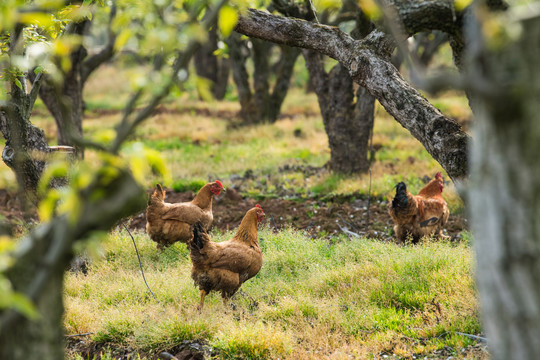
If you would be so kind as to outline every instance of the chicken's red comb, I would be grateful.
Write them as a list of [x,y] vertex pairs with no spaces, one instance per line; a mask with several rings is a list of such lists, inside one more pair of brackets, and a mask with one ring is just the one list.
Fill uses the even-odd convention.
[[437,172],[435,175],[435,178],[440,179],[442,179],[442,175],[441,172]]
[[214,181],[219,185],[220,185],[221,188],[223,188],[223,187],[222,183],[218,180]]
[[256,204],[255,208],[256,207],[262,210],[262,208],[259,204]]

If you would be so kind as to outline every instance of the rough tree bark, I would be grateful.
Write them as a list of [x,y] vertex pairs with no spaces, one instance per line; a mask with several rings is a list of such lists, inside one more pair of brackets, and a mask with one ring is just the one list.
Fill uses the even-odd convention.
[[211,91],[216,100],[222,100],[225,96],[227,88],[230,70],[230,60],[226,58],[218,58],[214,53],[218,48],[219,39],[216,26],[209,31],[208,42],[204,44],[194,56],[194,63],[197,75],[209,80],[212,84]]
[[328,165],[331,170],[341,173],[359,173],[366,172],[369,168],[368,149],[369,139],[373,126],[375,99],[362,87],[358,88],[355,99],[352,79],[347,70],[340,64],[336,65],[328,74],[325,70],[321,55],[312,51],[304,51],[305,61],[316,92],[326,132],[328,137],[331,154],[331,158]]
[[[469,193],[470,214],[472,222],[477,256],[477,283],[479,289],[484,326],[494,360],[513,359],[540,359],[540,241],[540,166],[538,152],[540,141],[540,61],[540,4],[527,8],[528,16],[519,24],[508,24],[522,27],[520,40],[500,48],[491,46],[478,49],[478,41],[465,50],[465,54],[479,54],[466,63],[469,73],[475,80],[472,86],[478,83],[479,75],[483,82],[490,85],[485,90],[472,88],[476,101],[476,115],[474,125],[475,141],[471,151],[471,187]],[[471,29],[470,34],[477,34],[481,32],[480,27]]]
[[[43,131],[31,124],[30,118],[33,107],[36,100],[42,79],[42,74],[38,74],[34,79],[30,91],[27,90],[26,74],[11,82],[10,96],[7,102],[0,110],[0,130],[7,141],[2,153],[2,160],[15,172],[24,206],[26,207],[26,200],[35,200],[34,194],[45,165],[44,162],[32,156],[48,153],[49,147]],[[19,25],[11,35],[10,48],[10,56],[16,56],[22,54],[24,47],[22,36],[23,27]]]
[[[367,172],[369,168],[368,150],[369,140],[373,128],[375,99],[361,86],[356,92],[356,99],[352,80],[346,68],[339,64],[335,65],[329,73],[324,70],[323,56],[313,51],[305,50],[303,52],[313,89],[316,93],[330,147],[331,157],[327,165],[331,170],[340,173],[360,173]],[[355,39],[365,37],[374,27],[354,1],[346,1],[343,6],[334,23],[338,24],[347,20],[354,20],[356,24],[351,34]],[[314,17],[307,11],[303,18],[307,20]]]
[[[273,44],[257,39],[251,39],[252,50],[248,48],[246,41],[240,39],[239,33],[232,33],[228,41],[233,77],[238,92],[241,109],[240,115],[245,124],[253,124],[265,121],[275,122],[280,113],[281,107],[288,90],[294,67],[297,58],[300,53],[298,49],[280,45],[281,56],[275,66],[269,64]],[[246,67],[246,62],[251,55],[254,63],[253,84],[253,91],[250,85],[249,74]],[[276,69],[276,80],[272,90],[269,83],[271,67]]]
[[[395,46],[393,39],[379,30],[375,30],[362,40],[355,40],[337,28],[276,16],[260,11],[250,9],[245,16],[241,17],[235,30],[246,35],[282,44],[314,50],[338,60],[347,70],[355,82],[366,88],[368,92],[376,98],[386,110],[390,114],[416,138],[420,141],[433,158],[441,164],[453,181],[465,181],[468,173],[468,165],[467,152],[469,137],[454,120],[446,117],[426,100],[418,91],[405,82],[395,67],[387,60]],[[425,30],[423,26],[418,30]]]

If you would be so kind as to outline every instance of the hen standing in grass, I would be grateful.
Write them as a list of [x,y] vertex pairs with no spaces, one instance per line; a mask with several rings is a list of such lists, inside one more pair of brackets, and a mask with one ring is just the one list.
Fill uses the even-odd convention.
[[204,303],[205,296],[212,290],[221,292],[224,303],[238,290],[243,283],[257,274],[262,266],[262,254],[257,237],[257,228],[264,215],[262,208],[258,204],[246,213],[234,237],[227,241],[218,243],[211,240],[201,224],[197,223],[193,229],[193,238],[190,244],[190,256],[193,263],[191,277],[199,288],[201,294],[200,303],[197,309],[202,310]]
[[156,187],[148,202],[148,206],[146,212],[147,223],[146,228],[148,234],[152,240],[158,244],[157,247],[160,251],[178,241],[186,243],[193,237],[192,227],[195,223],[200,222],[204,229],[208,229],[213,222],[212,204],[213,196],[218,195],[224,190],[223,186],[219,180],[203,186],[192,201],[181,203],[164,203],[165,192],[159,184]]
[[435,235],[438,237],[445,237],[442,232],[443,228],[447,221],[449,216],[449,210],[445,201],[442,197],[443,185],[443,179],[441,173],[437,173],[433,179],[415,196],[408,192],[406,185],[402,182],[398,183],[396,187],[396,194],[389,209],[389,213],[395,224],[394,229],[398,242],[404,242],[410,236],[413,243],[418,242],[421,237]]

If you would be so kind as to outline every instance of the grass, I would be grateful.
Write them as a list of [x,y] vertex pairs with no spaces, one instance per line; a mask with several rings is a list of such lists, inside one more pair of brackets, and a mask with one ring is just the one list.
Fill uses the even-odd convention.
[[[427,242],[420,246],[404,246],[361,239],[353,240],[336,236],[332,241],[312,239],[290,228],[276,233],[264,227],[260,233],[264,262],[261,272],[242,287],[242,291],[233,298],[234,310],[224,307],[217,294],[208,295],[202,315],[195,310],[200,296],[190,278],[190,262],[185,244],[177,244],[160,253],[144,233],[135,233],[147,279],[159,302],[155,301],[146,290],[131,242],[126,232],[114,232],[107,237],[94,259],[87,275],[69,273],[66,277],[65,295],[66,303],[65,325],[68,333],[93,332],[92,341],[113,348],[129,347],[144,354],[170,349],[186,340],[197,340],[208,344],[219,358],[236,359],[313,358],[315,350],[326,356],[345,357],[349,355],[365,358],[371,355],[393,353],[401,357],[425,354],[446,346],[458,348],[470,345],[471,341],[456,332],[476,334],[480,332],[473,281],[471,275],[471,248],[463,243]],[[214,233],[216,241],[226,240],[231,234]]]
[[[113,232],[87,249],[94,259],[87,275],[67,273],[65,288],[65,328],[69,334],[92,332],[91,340],[105,349],[132,349],[147,358],[153,358],[158,351],[170,349],[187,340],[202,341],[211,348],[213,354],[222,359],[250,359],[379,358],[383,353],[409,359],[447,347],[458,349],[472,344],[471,340],[456,333],[480,334],[477,302],[472,275],[471,235],[465,232],[461,243],[427,242],[417,246],[404,246],[362,239],[349,240],[342,237],[311,238],[289,228],[275,234],[265,227],[259,235],[265,261],[260,273],[245,284],[233,300],[237,309],[224,308],[217,294],[207,297],[205,311],[200,315],[195,309],[200,294],[191,281],[189,255],[184,245],[175,245],[160,253],[144,233],[135,233],[148,281],[160,302],[155,301],[145,288],[130,238],[123,232]],[[309,197],[366,196],[370,187],[373,196],[384,198],[391,196],[396,182],[405,181],[413,193],[424,185],[422,178],[443,170],[416,141],[377,104],[373,143],[376,149],[371,178],[367,175],[345,176],[319,170],[330,158],[327,139],[319,112],[315,94],[308,94],[301,88],[306,76],[300,80],[296,79],[283,108],[284,116],[274,124],[238,127],[235,117],[240,105],[232,101],[203,103],[192,93],[169,98],[156,114],[139,127],[131,139],[159,151],[166,160],[173,180],[164,184],[178,191],[196,190],[207,180],[220,179],[226,188],[240,175],[243,194],[254,198],[293,196],[301,200]],[[109,133],[118,121],[129,90],[129,77],[133,70],[105,65],[90,79],[85,90],[87,113],[83,124],[85,135],[97,139]],[[446,114],[461,120],[471,117],[465,99],[461,94],[449,93],[431,100]],[[38,100],[32,121],[44,129],[50,142],[55,143],[55,123]],[[452,214],[463,212],[463,204],[453,186],[449,183],[444,193]],[[10,170],[3,166],[0,170],[0,187],[10,187],[16,183]],[[148,177],[146,187],[165,180]],[[230,235],[215,232],[216,240],[226,240]],[[84,158],[91,162],[97,155],[88,150]],[[105,351],[103,358],[114,358],[111,352]]]

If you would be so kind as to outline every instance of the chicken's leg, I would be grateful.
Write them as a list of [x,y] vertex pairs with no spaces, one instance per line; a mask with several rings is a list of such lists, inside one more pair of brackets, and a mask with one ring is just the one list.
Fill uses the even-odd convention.
[[197,308],[200,311],[202,311],[204,303],[205,295],[206,297],[207,293],[206,291],[201,289],[200,292],[201,295],[200,302]]

